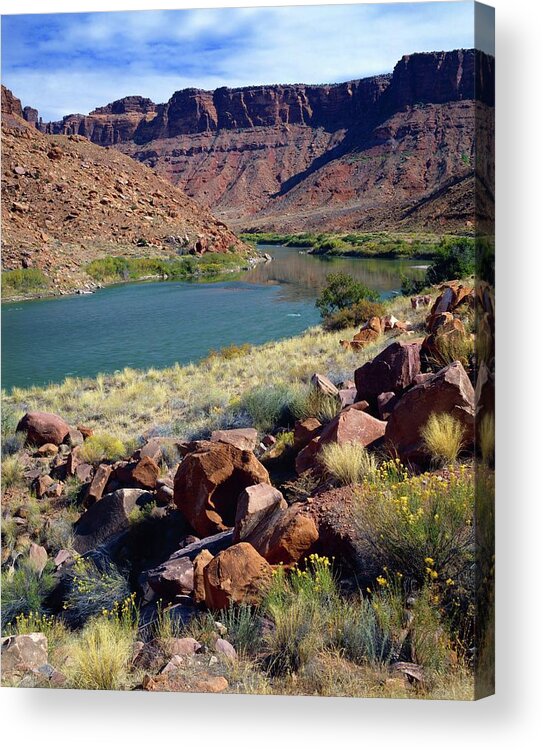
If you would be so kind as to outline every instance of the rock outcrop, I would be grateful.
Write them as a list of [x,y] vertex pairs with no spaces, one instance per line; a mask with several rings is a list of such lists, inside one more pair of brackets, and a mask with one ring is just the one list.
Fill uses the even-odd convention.
[[[331,85],[271,85],[209,91],[188,88],[174,93],[168,102],[156,105],[140,97],[127,97],[85,115],[69,115],[61,121],[40,126],[48,133],[81,134],[101,145],[114,146],[152,167],[239,227],[274,228],[283,231],[423,224],[437,222],[456,229],[473,220],[473,167],[475,116],[482,118],[493,101],[486,95],[493,87],[484,85],[494,76],[494,60],[471,49],[405,55],[390,74]],[[476,79],[484,83],[478,88],[488,97],[474,106]],[[491,183],[491,173],[482,175]]]
[[206,208],[198,205],[182,191],[149,169],[115,150],[101,148],[79,134],[56,136],[42,135],[31,120],[36,118],[30,108],[21,109],[21,103],[10,91],[2,87],[2,260],[4,269],[36,268],[42,271],[57,290],[74,289],[92,281],[83,268],[91,261],[106,254],[136,256],[147,255],[174,258],[180,253],[227,252],[234,250],[244,254],[248,250],[222,222],[214,218]]

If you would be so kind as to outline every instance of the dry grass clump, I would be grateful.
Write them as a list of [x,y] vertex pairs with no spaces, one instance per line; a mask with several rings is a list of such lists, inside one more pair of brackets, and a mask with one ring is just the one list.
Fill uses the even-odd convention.
[[126,456],[127,448],[121,439],[103,432],[97,433],[89,437],[83,444],[80,449],[80,455],[83,460],[92,463],[105,460],[112,461],[118,460]]
[[10,455],[2,459],[1,470],[1,482],[2,490],[20,486],[23,484],[24,474],[24,465],[20,457],[16,454]]
[[449,414],[445,413],[439,414],[432,414],[425,425],[420,431],[426,447],[434,462],[440,465],[451,463],[456,461],[464,443],[463,428],[459,421]]
[[358,484],[366,477],[376,471],[376,460],[362,445],[352,442],[342,444],[332,443],[325,444],[319,454],[319,460],[330,475],[342,485]]
[[134,637],[133,632],[122,627],[117,621],[103,617],[89,621],[70,649],[70,681],[73,686],[80,689],[103,690],[117,690],[126,686],[128,679],[127,675]]

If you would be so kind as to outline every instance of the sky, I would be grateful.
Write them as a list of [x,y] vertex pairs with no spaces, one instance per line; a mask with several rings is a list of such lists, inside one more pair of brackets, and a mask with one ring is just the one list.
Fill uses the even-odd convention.
[[472,2],[433,2],[425,3],[242,8],[2,16],[2,81],[23,103],[37,108],[45,121],[56,120],[69,113],[84,113],[124,96],[138,94],[152,99],[156,103],[167,101],[174,91],[188,87],[207,89],[277,83],[333,83],[388,72],[405,53],[474,47]]

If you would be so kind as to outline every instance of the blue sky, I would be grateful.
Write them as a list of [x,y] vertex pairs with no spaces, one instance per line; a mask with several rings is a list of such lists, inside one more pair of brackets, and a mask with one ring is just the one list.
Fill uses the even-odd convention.
[[38,108],[44,120],[59,119],[67,113],[85,112],[127,95],[140,94],[158,102],[166,101],[174,91],[187,87],[209,88],[277,83],[314,83],[337,82],[391,71],[402,54],[474,46],[472,2],[434,2],[386,5],[344,5],[222,9],[2,16],[2,80],[24,103]]

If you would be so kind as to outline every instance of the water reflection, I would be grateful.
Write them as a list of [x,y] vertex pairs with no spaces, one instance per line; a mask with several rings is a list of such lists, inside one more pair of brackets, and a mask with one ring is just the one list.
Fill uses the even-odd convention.
[[334,272],[341,272],[349,274],[385,297],[389,296],[396,290],[400,289],[402,276],[423,276],[426,270],[420,265],[416,269],[414,260],[347,258],[308,255],[305,251],[289,247],[266,245],[260,245],[259,249],[270,254],[273,258],[272,262],[258,265],[242,277],[245,282],[259,284],[282,284],[282,295],[285,299],[298,300],[314,299],[326,283],[327,275]]

